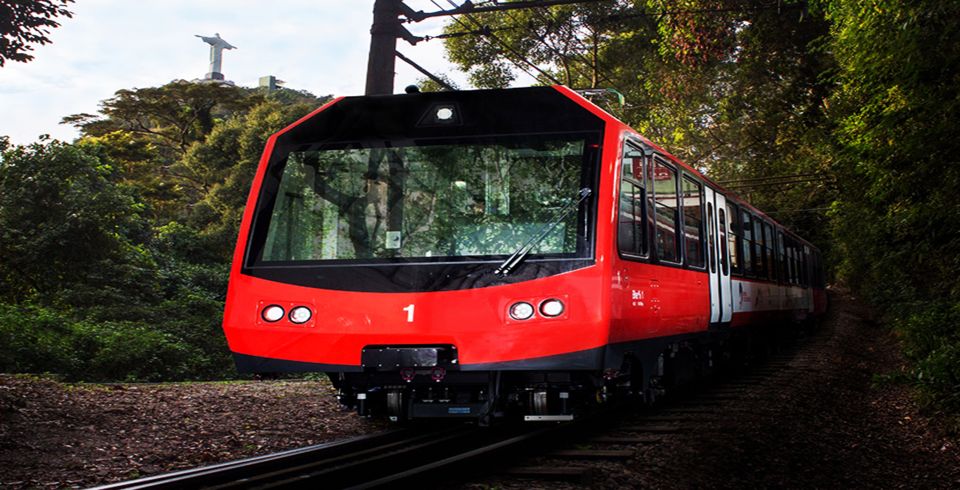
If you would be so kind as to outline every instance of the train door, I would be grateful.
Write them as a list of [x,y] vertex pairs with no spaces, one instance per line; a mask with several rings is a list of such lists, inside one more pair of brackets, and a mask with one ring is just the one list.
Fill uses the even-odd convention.
[[729,222],[730,218],[727,214],[727,205],[725,196],[719,193],[715,193],[716,199],[715,207],[717,211],[718,233],[718,274],[716,278],[719,284],[720,306],[720,322],[727,323],[732,320],[733,306],[731,273],[730,252],[728,248]]
[[616,243],[619,259],[614,278],[614,292],[619,298],[614,305],[610,343],[634,340],[654,335],[659,330],[660,306],[658,294],[660,284],[649,264],[650,249],[652,241],[650,237],[651,220],[647,185],[650,185],[649,162],[639,144],[628,140],[623,147],[619,179]]
[[709,274],[710,308],[710,323],[712,324],[720,322],[722,317],[722,302],[723,300],[720,289],[719,270],[719,254],[717,240],[718,236],[717,215],[717,208],[715,200],[715,192],[709,187],[705,187],[706,208],[707,222],[706,230],[707,234],[708,259],[707,270]]

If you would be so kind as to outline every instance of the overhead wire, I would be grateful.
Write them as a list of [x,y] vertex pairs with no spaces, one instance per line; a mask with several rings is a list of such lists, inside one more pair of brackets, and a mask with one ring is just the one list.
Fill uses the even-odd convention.
[[[600,64],[599,58],[592,61],[588,60],[583,54],[575,52],[574,54],[578,56],[584,63],[593,68],[595,73],[606,80],[610,85],[615,85],[611,77],[608,76],[605,69]],[[532,9],[545,20],[559,24],[559,20],[554,16],[549,7]],[[581,48],[585,49],[589,49],[578,36],[574,36],[574,39]],[[614,86],[610,88],[618,89]]]
[[718,182],[718,184],[723,185],[747,182],[751,182],[775,180],[787,179],[804,178],[829,178],[831,177],[818,173],[803,173],[799,174],[789,174],[772,176],[756,177],[722,181]]
[[766,212],[763,214],[770,215],[785,214],[807,212],[819,212],[829,210],[833,208],[829,207],[819,207],[817,208],[791,209]]
[[[529,60],[494,33],[490,33],[489,38],[493,40],[498,44],[544,77],[556,84],[563,84],[554,77]],[[513,60],[506,58],[513,64],[535,79],[538,78],[520,64]],[[476,20],[469,14],[461,14],[478,27],[482,27],[482,24]],[[454,15],[453,20],[463,27],[468,29],[470,28]],[[430,0],[436,7],[442,9],[436,0]],[[447,0],[454,8],[459,7],[451,0]]]
[[[486,36],[512,54],[518,60],[506,59],[533,78],[539,78],[526,67],[530,68],[557,85],[561,83],[558,79],[534,63],[498,36],[496,32],[524,29],[530,28],[526,25],[517,25],[494,28],[483,24],[467,12],[448,11],[452,19],[467,31],[456,33],[446,33],[434,36],[424,36],[423,40],[444,39],[477,35]],[[710,8],[678,10],[666,10],[650,12],[619,13],[600,18],[598,22],[611,22],[644,17],[658,17],[669,15],[716,14],[804,8],[800,5],[777,5],[766,6]],[[574,53],[589,67],[593,68],[598,76],[603,78],[612,85],[612,78],[599,66],[598,61],[587,60],[581,53]],[[552,17],[549,10],[550,4],[542,6],[528,6],[543,18],[545,12]],[[541,43],[561,58],[565,56],[539,36],[536,36]],[[456,17],[461,14],[477,27],[472,29]],[[494,6],[503,5],[494,0],[477,4],[477,6],[486,5]],[[578,36],[574,36],[575,41],[582,47],[587,47]],[[462,7],[451,0],[447,0],[451,7],[458,9]],[[430,2],[441,11],[445,10],[436,0]],[[512,18],[509,10],[503,10]],[[407,23],[416,20],[407,18]]]
[[[609,84],[613,85],[612,80],[604,73],[599,68],[599,60],[590,61],[582,54],[576,51],[572,51],[571,57],[577,57],[586,65],[585,69],[592,69],[593,73],[586,76],[586,78],[595,78],[592,75],[605,78]],[[531,9],[544,20],[548,23],[553,22],[558,25],[560,24],[557,20],[549,11],[549,7]],[[544,36],[537,36],[537,39],[546,47],[556,55],[561,58],[566,58],[568,55],[561,53],[547,42]],[[573,39],[582,49],[589,49],[575,33]],[[508,17],[511,12],[507,11]],[[579,74],[583,75],[583,71]],[[615,89],[617,87],[610,87]]]

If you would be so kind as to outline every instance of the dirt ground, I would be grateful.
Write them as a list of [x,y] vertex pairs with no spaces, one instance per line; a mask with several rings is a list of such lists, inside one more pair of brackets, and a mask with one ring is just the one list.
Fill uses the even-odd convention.
[[76,385],[35,377],[0,375],[0,488],[89,486],[278,451],[381,430],[383,426],[341,410],[334,397],[334,391],[327,381],[269,381],[157,384]]
[[[935,418],[921,412],[908,386],[880,381],[887,374],[907,371],[894,334],[871,321],[869,312],[848,296],[834,293],[829,314],[820,331],[778,356],[784,360],[761,365],[743,375],[723,381],[688,400],[668,405],[646,417],[653,419],[659,414],[680,414],[682,418],[672,424],[678,432],[664,435],[657,443],[615,446],[578,443],[572,449],[631,449],[636,454],[625,462],[569,460],[540,456],[518,462],[518,466],[562,467],[582,465],[593,471],[588,483],[566,483],[493,477],[464,485],[465,489],[590,488],[656,488],[677,489],[700,488],[960,488],[960,450],[957,437],[947,434]],[[642,435],[645,415],[638,415],[620,423],[642,428],[618,433],[616,428],[608,435]],[[645,423],[663,426],[662,422]]]
[[[946,434],[936,420],[920,411],[907,386],[876,381],[876,376],[905,370],[894,335],[869,320],[868,312],[846,296],[834,294],[831,312],[821,331],[801,344],[789,362],[770,369],[757,382],[729,381],[725,389],[738,385],[739,395],[684,423],[678,433],[664,437],[660,443],[633,446],[637,456],[625,462],[563,462],[541,457],[520,464],[593,465],[596,477],[588,484],[512,480],[495,478],[464,485],[468,488],[772,488],[960,488],[960,453],[957,438]],[[0,375],[0,488],[88,486],[276,451],[381,430],[383,426],[339,409],[329,383],[313,381],[276,381],[164,384],[71,385],[34,377]]]
[[648,468],[641,451],[634,467],[642,473],[645,484],[663,488],[960,488],[960,450],[957,439],[946,434],[936,421],[921,413],[908,386],[879,382],[877,376],[907,370],[894,334],[870,321],[870,313],[846,296],[832,294],[832,309],[822,330],[799,348],[794,361],[757,391],[729,404],[734,409],[705,423],[701,432],[685,432],[683,437],[667,440],[668,447],[649,449],[656,465]]

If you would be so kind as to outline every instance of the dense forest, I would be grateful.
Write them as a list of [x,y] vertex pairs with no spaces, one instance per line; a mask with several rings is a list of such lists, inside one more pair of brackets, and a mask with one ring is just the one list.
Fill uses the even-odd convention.
[[[619,0],[457,17],[449,22],[444,35],[448,57],[478,88],[510,86],[524,70],[542,83],[597,89],[596,101],[634,127],[819,245],[829,257],[832,277],[874,305],[885,323],[898,331],[913,370],[909,373],[930,407],[960,412],[960,166],[958,161],[960,102],[960,1],[930,1]],[[63,120],[80,128],[81,137],[72,143],[44,139],[22,147],[0,141],[0,372],[57,372],[74,380],[171,380],[235,376],[219,325],[230,257],[244,200],[266,137],[326,100],[292,89],[275,92],[177,81],[160,87],[123,90],[101,104],[100,113],[71,115]]]

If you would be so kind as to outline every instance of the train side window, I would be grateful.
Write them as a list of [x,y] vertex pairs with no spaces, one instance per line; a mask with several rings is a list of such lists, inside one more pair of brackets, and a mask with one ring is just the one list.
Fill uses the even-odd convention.
[[778,248],[779,264],[780,276],[783,283],[789,283],[788,266],[788,261],[785,250],[785,239],[782,232],[778,232]]
[[707,236],[709,263],[709,268],[711,273],[716,272],[716,228],[715,223],[713,203],[707,202],[707,229],[708,231]]
[[790,244],[788,248],[790,267],[790,283],[796,285],[797,283],[796,258],[796,251],[795,244],[791,238]]
[[794,283],[799,286],[801,281],[800,270],[800,265],[799,248],[795,241],[793,247],[793,251],[792,255],[793,259]]
[[657,255],[660,260],[669,262],[680,263],[679,212],[677,189],[677,170],[658,159],[653,163],[650,182],[654,192],[654,203]]
[[628,144],[624,147],[619,197],[618,226],[618,233],[617,237],[619,250],[624,254],[645,257],[648,253],[648,245],[646,219],[646,188],[644,180],[646,162],[641,151]]
[[719,233],[719,237],[720,255],[719,259],[721,272],[724,276],[729,275],[729,264],[727,259],[728,255],[728,245],[726,215],[725,209],[718,207]]
[[764,255],[765,250],[763,243],[764,239],[762,229],[762,221],[756,216],[752,216],[754,228],[754,269],[755,273],[758,278],[766,278],[766,259]]
[[765,255],[767,262],[767,277],[771,280],[776,280],[777,276],[776,258],[774,252],[773,234],[772,233],[770,224],[764,221],[763,225],[764,231]]
[[685,174],[682,180],[683,232],[685,247],[685,253],[687,264],[693,267],[701,268],[705,266],[704,253],[704,229],[703,206],[703,193],[701,184]]
[[729,229],[728,233],[730,265],[731,273],[737,275],[741,274],[741,255],[739,217],[739,211],[735,205],[728,201],[727,204],[727,214],[729,217]]
[[808,246],[804,245],[803,250],[801,257],[802,261],[802,279],[801,277],[802,286],[807,287],[810,285],[810,262],[809,258],[810,254],[810,250]]
[[802,285],[801,256],[801,249],[799,245],[795,241],[794,248],[794,261],[795,277],[795,281],[797,285]]
[[743,267],[744,275],[749,276],[754,276],[753,244],[753,227],[751,219],[751,215],[744,210],[741,215],[741,220],[743,251]]

